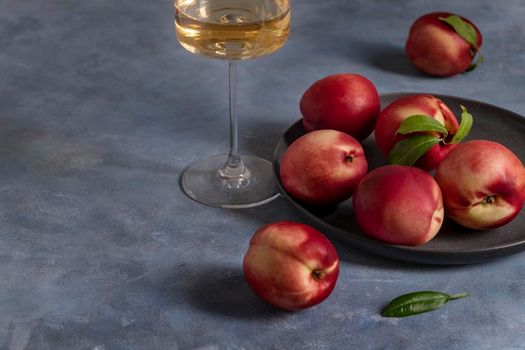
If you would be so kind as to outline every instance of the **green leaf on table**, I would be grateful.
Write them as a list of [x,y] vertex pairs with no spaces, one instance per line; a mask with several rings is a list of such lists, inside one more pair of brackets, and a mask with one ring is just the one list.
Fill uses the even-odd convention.
[[472,71],[477,68],[478,65],[484,62],[484,56],[482,56],[480,55],[475,63],[471,63],[471,64],[465,71],[465,72],[469,72]]
[[473,124],[473,118],[472,114],[468,113],[467,109],[462,105],[460,105],[462,111],[461,116],[461,122],[458,129],[457,133],[455,134],[450,142],[451,143],[453,144],[461,142],[470,132]]
[[432,291],[421,291],[419,292],[414,292],[399,296],[391,301],[382,311],[381,315],[384,317],[404,317],[418,314],[435,310],[441,307],[449,301],[462,298],[467,297],[469,293],[462,293],[451,295],[445,293]]
[[424,134],[415,134],[396,143],[395,145],[388,155],[388,160],[390,164],[406,165],[411,166],[433,146],[439,143],[440,139],[434,135]]
[[477,42],[477,33],[473,25],[465,21],[460,17],[456,15],[451,15],[447,17],[439,17],[438,19],[450,25],[456,32],[460,36],[472,46],[476,49],[479,49]]
[[398,134],[407,134],[416,132],[433,131],[439,132],[443,134],[443,138],[447,137],[448,132],[444,125],[435,119],[429,116],[423,115],[413,115],[403,120],[396,132]]

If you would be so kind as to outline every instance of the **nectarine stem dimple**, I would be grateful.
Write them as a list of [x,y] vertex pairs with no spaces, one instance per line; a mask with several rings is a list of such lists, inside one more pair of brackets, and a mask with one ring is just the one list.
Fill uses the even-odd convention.
[[490,196],[486,196],[482,201],[482,204],[491,204],[495,203],[495,196],[491,195]]
[[314,279],[316,280],[320,280],[324,278],[325,274],[326,273],[320,270],[313,270],[311,274]]
[[345,161],[350,163],[353,162],[354,158],[352,155],[348,155],[345,157]]

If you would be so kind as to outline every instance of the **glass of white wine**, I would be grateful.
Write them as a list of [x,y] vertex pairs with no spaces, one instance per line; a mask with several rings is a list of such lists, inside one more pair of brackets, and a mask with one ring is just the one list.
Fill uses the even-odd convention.
[[192,163],[182,174],[182,189],[192,198],[200,202],[211,206],[229,208],[242,208],[251,207],[268,202],[277,196],[270,162],[257,156],[239,155],[236,104],[236,61],[269,55],[282,47],[287,40],[290,26],[290,9],[289,0],[174,0],[175,12],[175,26],[178,40],[182,46],[192,53],[229,61],[230,143],[229,154],[219,155]]

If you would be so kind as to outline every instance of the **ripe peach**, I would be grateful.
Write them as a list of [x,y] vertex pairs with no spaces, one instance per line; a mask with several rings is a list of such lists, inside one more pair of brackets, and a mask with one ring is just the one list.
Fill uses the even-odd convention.
[[431,176],[423,170],[414,167],[395,165],[388,165],[375,169],[366,175],[359,184],[353,196],[353,206],[357,222],[365,234],[375,239],[389,243],[414,246],[424,244],[433,238],[438,232],[443,222],[444,212],[440,188]]
[[323,129],[332,129],[344,132],[362,142],[373,130],[375,121],[380,111],[380,99],[377,91],[372,82],[363,76],[356,74],[337,74],[328,76],[316,82],[306,90],[300,101],[300,109],[302,113],[304,128],[308,131]]

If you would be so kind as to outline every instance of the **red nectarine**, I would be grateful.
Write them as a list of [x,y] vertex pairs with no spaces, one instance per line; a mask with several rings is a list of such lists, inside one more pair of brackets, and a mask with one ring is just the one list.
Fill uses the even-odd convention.
[[279,308],[290,310],[297,310],[307,308],[322,302],[330,295],[335,286],[339,272],[339,259],[333,246],[323,234],[310,226],[295,222],[285,221],[280,221],[262,227],[256,231],[250,242],[249,248],[244,258],[243,265],[245,280],[255,293],[265,301]]
[[366,173],[368,166],[364,151],[359,142],[349,135],[335,130],[318,130],[306,134],[295,140],[285,152],[280,163],[280,176],[284,189],[295,198],[305,203],[319,205],[336,204],[350,197],[358,183]]
[[365,234],[375,239],[389,243],[414,246],[424,244],[430,240],[438,233],[443,221],[444,214],[441,191],[434,179],[426,172],[416,167],[393,165],[388,165],[375,169],[367,174],[359,184],[353,196],[353,203],[354,211],[357,222]]
[[362,75],[354,74],[337,74],[328,76],[316,82],[306,90],[300,101],[300,109],[302,113],[304,128],[308,131],[323,129],[332,129],[344,132],[362,142],[373,130],[375,121],[380,111],[380,99],[377,91],[373,83]]
[[488,229],[501,226],[509,222],[518,214],[522,207],[525,199],[525,169],[521,161],[511,150],[496,142],[483,140],[475,140],[460,144],[447,155],[436,171],[435,178],[442,191],[446,215],[458,223],[466,227],[476,229]]

